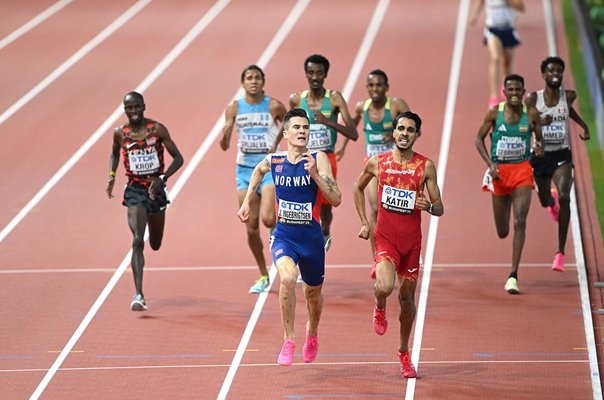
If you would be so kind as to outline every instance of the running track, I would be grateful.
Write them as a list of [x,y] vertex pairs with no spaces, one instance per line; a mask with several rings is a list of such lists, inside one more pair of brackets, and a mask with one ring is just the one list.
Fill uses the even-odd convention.
[[[481,27],[466,27],[468,1],[394,1],[300,0],[140,1],[42,0],[23,3],[2,1],[1,41],[56,3],[54,11],[0,49],[0,114],[1,156],[6,167],[0,185],[4,203],[0,210],[0,398],[5,399],[285,399],[381,398],[454,399],[602,399],[593,339],[583,327],[591,309],[581,302],[581,289],[572,233],[567,246],[568,272],[559,275],[548,270],[555,248],[555,226],[533,198],[520,274],[521,296],[509,296],[503,289],[511,256],[511,239],[496,239],[489,196],[479,189],[484,166],[472,144],[487,101],[486,69],[487,53],[480,41]],[[288,94],[306,87],[302,63],[311,52],[325,54],[333,64],[325,86],[343,90],[350,108],[365,95],[364,79],[369,69],[382,68],[390,75],[390,95],[403,97],[424,120],[423,134],[415,149],[435,160],[447,213],[437,222],[424,217],[424,273],[417,296],[419,309],[412,351],[421,378],[405,382],[400,376],[396,362],[397,334],[395,295],[389,299],[392,328],[383,338],[372,333],[369,245],[356,237],[359,228],[350,189],[362,166],[362,143],[351,144],[339,167],[338,181],[344,195],[343,205],[335,210],[334,243],[328,257],[320,351],[317,362],[284,368],[274,364],[282,338],[275,283],[269,294],[254,296],[246,292],[256,276],[242,227],[235,217],[234,150],[223,154],[215,141],[225,105],[237,93],[240,71],[246,64],[261,63],[267,74],[266,92],[286,103]],[[160,120],[169,128],[188,164],[169,183],[175,198],[168,214],[165,240],[161,252],[146,251],[145,290],[150,310],[142,315],[128,311],[134,285],[128,267],[130,236],[119,197],[109,201],[104,194],[112,128],[124,120],[118,106],[124,93],[137,88],[145,93],[148,116]],[[537,65],[549,53],[542,2],[530,0],[518,23],[524,44],[517,53],[515,69],[526,77],[529,91],[542,87]],[[567,58],[559,1],[553,1],[558,53]],[[299,292],[297,334],[303,339],[305,308]],[[124,182],[120,168],[117,188]]]

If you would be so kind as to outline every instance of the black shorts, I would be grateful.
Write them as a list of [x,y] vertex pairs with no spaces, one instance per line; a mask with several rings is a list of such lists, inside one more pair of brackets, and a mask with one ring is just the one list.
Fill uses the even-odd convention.
[[520,40],[519,36],[517,32],[514,28],[502,28],[486,27],[483,34],[483,43],[486,45],[490,36],[493,35],[499,38],[504,48],[514,48],[520,44]]
[[533,168],[533,173],[536,178],[551,178],[558,167],[568,163],[572,166],[572,154],[571,150],[567,148],[562,150],[546,152],[542,158],[536,157],[534,153],[531,152],[530,163]]
[[125,207],[136,206],[143,206],[146,208],[147,212],[153,214],[165,211],[168,203],[170,203],[165,187],[155,195],[155,200],[151,200],[148,192],[148,188],[140,184],[134,182],[126,186],[124,193],[124,199],[122,203]]

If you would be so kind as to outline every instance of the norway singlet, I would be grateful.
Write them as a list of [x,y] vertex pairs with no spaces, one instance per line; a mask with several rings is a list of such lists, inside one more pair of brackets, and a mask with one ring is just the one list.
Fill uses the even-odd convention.
[[146,125],[147,131],[146,136],[137,140],[132,138],[132,129],[128,124],[121,127],[123,135],[122,146],[122,153],[128,184],[130,185],[135,182],[147,187],[151,184],[151,177],[161,175],[164,171],[164,147],[162,141],[156,133],[157,121],[148,120]]
[[505,122],[504,115],[504,110],[505,102],[499,103],[497,119],[493,130],[490,135],[491,141],[491,160],[497,164],[510,164],[519,163],[528,160],[530,155],[530,147],[531,133],[528,118],[526,105],[522,104],[522,115],[518,123],[513,125]]
[[423,185],[427,158],[415,152],[410,160],[402,164],[395,161],[393,157],[393,151],[378,156],[378,212],[375,230],[376,235],[398,237],[417,234],[421,242],[421,211],[415,208],[415,203],[417,196],[423,189]]
[[387,96],[387,99],[384,110],[384,116],[382,120],[378,122],[374,122],[370,120],[368,112],[369,107],[372,103],[372,99],[367,99],[364,104],[363,109],[364,132],[366,141],[366,154],[367,158],[390,151],[395,147],[394,142],[388,144],[384,142],[384,135],[388,134],[392,134],[393,126],[393,122],[390,109],[391,105],[391,98]]
[[263,100],[256,104],[248,104],[243,98],[238,100],[238,109],[235,121],[238,135],[238,143],[237,164],[243,166],[254,168],[266,155],[273,144],[279,132],[279,128],[275,123],[269,109],[270,97],[265,95]]
[[[310,134],[307,147],[309,151],[316,151],[320,150],[330,154],[335,151],[335,146],[337,138],[337,134],[336,130],[325,125],[313,122],[314,120],[314,112],[309,107],[307,102],[308,90],[304,90],[301,94],[300,108],[304,109],[308,114],[310,126]],[[330,98],[331,91],[327,88],[322,105],[319,111],[327,118],[335,122],[335,117],[332,113]]]
[[559,102],[551,107],[545,105],[544,90],[537,91],[536,107],[542,117],[548,115],[552,115],[552,123],[541,126],[544,143],[544,151],[548,152],[569,149],[569,137],[568,139],[569,125],[568,121],[569,115],[569,109],[566,97],[566,92],[563,88],[559,88]]

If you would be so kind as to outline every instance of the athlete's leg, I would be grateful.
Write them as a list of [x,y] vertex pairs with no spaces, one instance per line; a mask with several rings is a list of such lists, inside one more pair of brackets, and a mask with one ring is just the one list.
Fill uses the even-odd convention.
[[558,251],[564,254],[570,218],[570,192],[573,184],[572,167],[570,163],[566,163],[556,169],[553,176],[553,180],[558,192],[558,199],[560,207],[558,217]]
[[144,236],[147,223],[147,211],[145,207],[141,206],[129,206],[127,215],[128,217],[128,224],[133,235],[131,264],[134,280],[136,292],[137,295],[143,295],[142,284],[143,286],[143,279],[144,257],[143,253],[144,247]]
[[490,34],[487,41],[487,47],[489,52],[490,58],[488,70],[489,82],[489,89],[491,98],[494,97],[499,97],[499,88],[501,84],[500,71],[501,71],[500,67],[503,62],[503,46],[500,39],[495,34]]
[[318,327],[322,311],[323,305],[322,285],[312,286],[303,283],[304,293],[306,299],[306,303],[308,314],[307,333],[306,331],[307,336],[317,336]]
[[330,227],[333,219],[332,206],[331,204],[322,204],[320,209],[321,227],[324,236],[326,236],[330,234]]
[[503,48],[503,76],[511,75],[512,71],[512,65],[514,54],[514,48],[509,47],[507,48]]
[[514,189],[512,193],[512,198],[514,217],[513,253],[512,256],[512,272],[517,273],[525,239],[526,224],[526,220],[530,206],[532,193],[532,187],[528,186],[521,186]]
[[370,182],[366,188],[366,192],[368,197],[370,208],[371,215],[370,216],[370,236],[371,248],[373,257],[375,257],[375,249],[374,234],[375,225],[377,221],[378,203],[377,197],[378,189],[377,179],[373,178]]
[[374,285],[374,291],[376,307],[381,310],[385,309],[387,297],[393,292],[396,279],[396,271],[395,266],[390,260],[385,259],[376,264],[376,281]]
[[412,281],[400,278],[399,281],[399,289],[398,298],[400,306],[400,312],[399,316],[400,326],[400,344],[399,351],[402,353],[407,352],[409,349],[408,343],[412,327],[416,314],[415,293],[417,281]]
[[492,201],[494,216],[495,224],[497,232],[499,238],[506,238],[509,233],[509,225],[512,201],[512,197],[508,195],[492,195]]
[[162,243],[165,224],[165,210],[160,212],[151,214],[150,212],[147,216],[148,220],[149,234],[149,239],[150,247],[154,250],[159,250]]
[[279,298],[282,322],[284,330],[284,338],[295,340],[294,324],[296,299],[295,289],[298,273],[298,269],[295,262],[290,257],[284,256],[278,259],[275,264],[280,277]]
[[[268,275],[263,249],[263,244],[260,235],[259,228],[260,196],[255,192],[250,199],[250,204],[249,221],[245,224],[247,235],[248,244],[253,254],[261,275]],[[239,205],[241,206],[248,190],[244,189],[238,191]]]
[[266,184],[261,187],[260,206],[260,218],[264,226],[269,229],[274,229],[276,224],[275,205],[275,186],[272,184]]
[[555,202],[552,196],[551,191],[551,184],[552,180],[551,177],[535,177],[535,181],[537,188],[538,192],[538,196],[541,206],[545,208],[553,206]]

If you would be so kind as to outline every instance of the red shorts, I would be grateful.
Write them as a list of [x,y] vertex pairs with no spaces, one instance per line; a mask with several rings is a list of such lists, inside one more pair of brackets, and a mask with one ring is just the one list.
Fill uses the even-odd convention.
[[[336,156],[335,152],[330,152],[332,153],[326,153],[330,162],[332,171],[332,174],[335,180],[337,176],[337,169]],[[318,192],[317,202],[322,205],[324,204],[329,205],[331,204],[323,195],[321,191],[320,189]]]
[[395,267],[398,276],[402,278],[413,282],[418,280],[420,264],[421,240],[422,240],[421,233],[396,237],[390,236],[383,236],[375,232],[374,237],[376,254],[375,259],[375,265],[385,260],[390,261]]
[[497,180],[493,180],[493,194],[498,196],[511,195],[512,191],[518,187],[527,186],[534,187],[533,171],[528,160],[519,163],[509,164],[498,164],[498,173],[501,179]]

